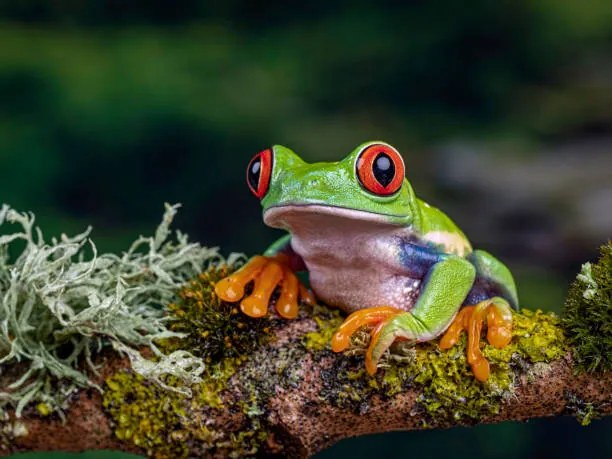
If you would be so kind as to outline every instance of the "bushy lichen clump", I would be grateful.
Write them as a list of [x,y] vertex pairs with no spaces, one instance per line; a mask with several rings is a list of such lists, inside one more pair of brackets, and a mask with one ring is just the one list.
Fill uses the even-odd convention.
[[597,263],[585,263],[569,290],[562,323],[569,342],[572,346],[576,366],[581,370],[591,372],[612,370],[612,241],[608,241],[601,249],[601,256]]
[[[565,340],[557,318],[552,314],[524,310],[514,314],[513,340],[510,345],[501,350],[485,344],[482,351],[491,364],[491,375],[486,383],[481,383],[474,378],[465,356],[465,337],[455,346],[447,351],[440,351],[436,340],[410,347],[400,344],[387,353],[382,365],[385,369],[373,377],[368,376],[362,368],[362,358],[345,359],[323,374],[324,385],[322,396],[336,405],[348,407],[361,412],[367,411],[371,395],[392,396],[410,387],[420,388],[422,392],[418,400],[418,406],[428,415],[423,418],[428,422],[449,419],[462,422],[473,422],[484,416],[497,413],[502,402],[513,394],[514,386],[514,370],[525,372],[544,370],[534,364],[551,361],[562,356],[566,350]],[[350,353],[363,354],[367,345],[367,334],[357,334]]]
[[[161,353],[155,344],[156,340],[177,335],[167,328],[163,307],[173,300],[177,289],[212,263],[223,261],[216,249],[209,249],[188,241],[187,237],[178,231],[173,239],[169,228],[178,207],[167,205],[163,220],[152,237],[139,237],[123,254],[97,254],[95,245],[88,239],[90,230],[72,237],[65,236],[46,242],[39,228],[35,227],[33,214],[19,213],[5,205],[0,208],[0,225],[15,224],[21,229],[0,236],[0,375],[3,379],[3,386],[0,390],[0,416],[6,407],[15,408],[18,417],[27,404],[37,404],[42,415],[54,412],[61,414],[75,388],[94,385],[90,376],[97,372],[92,359],[94,354],[104,348],[110,347],[129,356],[135,370],[155,380],[166,374],[175,374],[188,383],[197,381],[202,361],[184,351],[168,356]],[[158,360],[154,363],[142,357],[138,349],[148,347]]]

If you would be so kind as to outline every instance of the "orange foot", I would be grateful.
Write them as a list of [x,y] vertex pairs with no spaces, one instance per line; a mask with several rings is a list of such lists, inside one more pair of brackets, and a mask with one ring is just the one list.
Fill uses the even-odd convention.
[[509,305],[503,298],[496,297],[483,301],[475,305],[463,307],[459,312],[441,339],[439,345],[441,349],[446,350],[456,344],[463,330],[466,330],[468,334],[467,359],[476,378],[480,381],[486,381],[490,374],[489,364],[479,348],[482,327],[486,318],[488,328],[487,339],[490,344],[497,348],[502,348],[510,343],[512,330],[512,313]]
[[[215,291],[218,297],[227,302],[236,302],[242,299],[240,306],[242,312],[251,317],[258,318],[266,315],[271,296],[277,286],[281,284],[281,293],[276,303],[276,311],[283,317],[289,319],[297,317],[298,313],[298,298],[308,304],[315,304],[315,299],[311,292],[300,283],[298,279],[288,266],[288,257],[282,253],[271,257],[263,256],[255,256],[236,272],[218,282],[215,286]],[[254,279],[254,285],[252,293],[243,299],[246,285]]]
[[370,343],[365,356],[365,364],[368,374],[372,375],[376,373],[378,361],[383,353],[393,342],[397,338],[402,338],[395,333],[382,332],[394,319],[400,315],[405,314],[405,311],[391,306],[380,306],[359,310],[352,313],[337,330],[333,336],[331,345],[334,352],[341,352],[349,347],[351,336],[359,329],[364,326],[373,326],[371,333]]

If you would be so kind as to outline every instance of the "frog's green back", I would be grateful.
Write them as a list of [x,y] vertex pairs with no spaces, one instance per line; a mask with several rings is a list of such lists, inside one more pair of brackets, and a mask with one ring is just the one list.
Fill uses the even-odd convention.
[[443,212],[416,197],[416,206],[420,214],[419,223],[419,231],[423,240],[440,246],[443,251],[456,254],[460,256],[466,256],[473,251],[468,239],[455,223]]

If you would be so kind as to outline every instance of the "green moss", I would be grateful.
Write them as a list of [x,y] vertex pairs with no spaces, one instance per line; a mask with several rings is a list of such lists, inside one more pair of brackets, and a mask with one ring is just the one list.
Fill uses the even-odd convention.
[[526,359],[529,363],[548,362],[559,358],[567,351],[567,344],[563,330],[560,326],[560,319],[553,313],[548,313],[540,310],[532,311],[525,308],[513,314],[513,338],[511,343],[503,349],[497,349],[487,344],[483,350],[484,355],[498,365],[508,364],[514,358]]
[[233,268],[225,265],[211,267],[190,282],[178,292],[178,301],[169,305],[169,316],[173,319],[169,328],[173,331],[187,335],[183,339],[165,343],[167,348],[177,348],[186,349],[204,359],[207,363],[220,361],[225,358],[234,358],[247,355],[269,338],[270,318],[253,319],[241,313],[237,304],[220,300],[214,293],[214,287],[217,282],[233,272]]
[[333,334],[342,323],[344,319],[338,310],[333,310],[319,306],[314,306],[313,308],[312,315],[317,324],[317,330],[306,334],[304,338],[304,344],[306,348],[312,351],[318,351],[329,348]]
[[129,441],[146,450],[148,455],[161,458],[170,457],[185,458],[188,452],[184,442],[178,441],[186,432],[181,423],[181,419],[185,416],[185,400],[182,395],[165,391],[158,386],[147,381],[142,377],[131,372],[120,372],[107,379],[103,400],[103,405],[114,421],[114,431],[117,439]]
[[205,405],[214,408],[223,408],[223,404],[220,395],[221,392],[226,389],[227,382],[234,373],[244,358],[237,358],[235,359],[227,359],[210,366],[202,382],[198,385],[197,392],[197,396],[200,402]]
[[563,326],[569,342],[572,346],[575,362],[578,369],[586,372],[607,371],[612,370],[612,241],[608,241],[601,249],[601,256],[596,264],[585,263],[577,277],[570,287],[565,305],[565,310],[563,318]]
[[[214,294],[214,283],[231,272],[230,267],[213,267],[183,288],[169,310],[172,331],[184,334],[184,338],[164,341],[160,346],[164,352],[185,349],[203,358],[207,363],[200,382],[190,387],[195,396],[191,399],[180,393],[171,393],[131,372],[117,374],[108,379],[104,403],[114,422],[118,438],[130,441],[158,457],[184,457],[188,452],[242,456],[256,454],[268,437],[264,419],[267,402],[279,388],[297,388],[304,377],[302,361],[314,352],[315,358],[336,357],[329,348],[331,337],[343,319],[338,311],[319,306],[302,309],[302,313],[313,317],[317,325],[317,330],[296,337],[304,346],[262,347],[270,339],[267,328],[276,319],[252,320],[237,312],[236,305],[220,302]],[[413,346],[398,342],[381,360],[383,368],[375,377],[367,376],[363,366],[363,356],[370,336],[364,329],[357,333],[348,352],[330,368],[323,370],[321,396],[330,403],[363,412],[367,411],[372,396],[390,397],[409,388],[418,388],[420,392],[417,405],[427,424],[449,419],[466,423],[475,422],[483,416],[497,413],[504,400],[513,394],[515,373],[541,371],[543,367],[536,367],[559,357],[565,352],[565,340],[555,315],[524,310],[514,314],[513,341],[501,351],[483,343],[483,352],[491,364],[491,376],[485,384],[474,378],[465,357],[465,337],[449,351],[440,351],[436,341]],[[211,409],[244,414],[244,423],[236,434],[217,430],[206,423],[212,414]],[[237,386],[246,397],[240,400],[222,397],[223,392]],[[185,383],[168,375],[163,382],[171,386]]]
[[[113,420],[116,436],[146,450],[149,457],[186,457],[187,453],[210,454],[238,457],[255,454],[267,437],[262,421],[264,401],[258,398],[274,391],[258,391],[253,385],[250,400],[237,400],[224,403],[221,394],[228,389],[228,381],[253,353],[269,339],[268,326],[272,319],[251,319],[238,312],[236,305],[220,301],[214,293],[214,283],[233,272],[230,266],[213,266],[190,282],[178,292],[178,301],[170,305],[168,315],[171,330],[185,335],[180,339],[175,338],[158,342],[164,353],[185,349],[204,359],[206,366],[199,382],[190,387],[193,397],[169,391],[131,372],[121,372],[107,379],[103,405]],[[239,411],[245,415],[246,421],[238,433],[230,433],[215,429],[208,424],[211,410]],[[169,387],[178,387],[185,383],[174,377],[166,377],[163,382]],[[253,383],[254,377],[251,381],[238,383],[244,388]]]
[[[118,439],[130,442],[144,449],[149,456],[159,458],[182,458],[195,451],[202,454],[216,452],[225,456],[239,457],[254,454],[268,435],[261,422],[262,411],[257,411],[245,401],[237,401],[230,406],[223,405],[220,395],[227,387],[227,381],[234,373],[239,364],[237,360],[227,359],[222,362],[212,364],[207,371],[202,382],[190,388],[195,395],[192,399],[180,393],[170,392],[130,371],[122,371],[108,378],[103,397],[103,405],[113,421],[115,435]],[[247,422],[239,433],[229,433],[212,428],[207,421],[212,410],[227,410],[233,411],[238,410],[246,414]],[[165,382],[171,386],[182,384],[178,379],[170,378]]]
[[523,310],[514,314],[513,341],[505,348],[499,350],[485,343],[482,349],[491,366],[491,375],[484,384],[476,380],[467,362],[465,348],[466,340],[464,335],[457,345],[447,351],[440,351],[437,340],[412,347],[401,344],[394,346],[386,355],[381,363],[384,370],[370,378],[363,369],[363,354],[368,343],[365,332],[357,335],[347,358],[342,360],[323,375],[324,386],[321,395],[332,403],[341,406],[350,407],[359,412],[368,411],[370,398],[374,395],[390,397],[411,387],[421,389],[421,394],[417,401],[427,423],[451,419],[455,421],[468,423],[476,421],[486,415],[498,413],[502,402],[513,394],[515,371],[533,372],[534,365],[549,362],[562,356],[566,350],[564,337],[556,316],[538,311]]

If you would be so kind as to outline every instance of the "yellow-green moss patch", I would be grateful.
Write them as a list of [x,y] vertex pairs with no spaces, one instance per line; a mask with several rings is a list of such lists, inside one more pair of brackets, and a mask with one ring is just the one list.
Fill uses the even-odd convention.
[[422,389],[417,404],[426,415],[424,419],[429,423],[450,419],[462,422],[473,422],[486,415],[497,414],[504,400],[511,396],[514,389],[514,380],[516,371],[527,372],[537,363],[549,362],[560,357],[566,352],[565,339],[556,316],[538,311],[523,310],[514,314],[513,340],[505,349],[497,349],[483,342],[482,349],[491,365],[491,375],[484,384],[476,380],[467,362],[465,348],[466,340],[464,335],[457,345],[447,351],[440,351],[437,340],[412,347],[401,344],[393,347],[386,355],[381,364],[384,370],[371,377],[363,371],[363,354],[368,343],[364,333],[357,334],[348,357],[327,371],[324,377],[323,396],[332,403],[353,408],[360,412],[366,411],[372,395],[392,396],[410,387]]
[[[215,283],[232,272],[232,268],[227,266],[213,266],[179,291],[177,301],[169,305],[170,330],[184,334],[182,339],[165,340],[159,343],[161,349],[167,352],[184,349],[202,358],[207,363],[200,382],[190,387],[193,397],[171,392],[129,371],[120,372],[107,379],[103,400],[104,406],[114,422],[115,434],[121,440],[129,441],[145,450],[149,456],[161,458],[180,458],[192,454],[205,454],[216,452],[224,456],[239,457],[255,454],[267,437],[261,418],[263,414],[261,399],[231,401],[231,406],[225,406],[222,397],[230,379],[253,352],[270,338],[268,326],[272,319],[251,319],[238,312],[237,305],[220,301],[213,292]],[[240,431],[235,433],[216,430],[206,422],[215,410],[243,412],[246,420]],[[185,383],[168,376],[163,383],[174,387]]]
[[187,456],[187,449],[185,443],[177,440],[187,433],[181,423],[181,419],[185,417],[185,400],[182,395],[166,391],[136,374],[126,371],[114,375],[106,380],[105,392],[103,398],[103,405],[114,421],[114,432],[118,439],[128,441],[146,450],[148,455],[160,458],[173,457],[181,458]]
[[[145,450],[149,456],[159,458],[182,458],[196,451],[202,454],[212,451],[221,451],[223,455],[241,457],[255,453],[267,435],[258,417],[252,416],[242,402],[237,402],[235,406],[224,407],[220,395],[225,388],[228,380],[234,373],[240,361],[227,359],[221,363],[211,364],[201,382],[191,388],[195,396],[190,398],[178,393],[170,392],[130,371],[123,371],[107,378],[103,400],[103,405],[113,420],[115,436],[121,440],[128,441]],[[248,422],[239,433],[228,433],[208,426],[206,413],[212,410],[235,409],[245,412]],[[170,379],[164,382],[170,385],[181,384],[178,380]]]
[[344,319],[338,310],[333,310],[319,306],[314,306],[312,309],[312,315],[317,324],[317,330],[306,334],[304,338],[304,344],[306,348],[312,351],[318,351],[329,348],[333,334],[342,323]]

